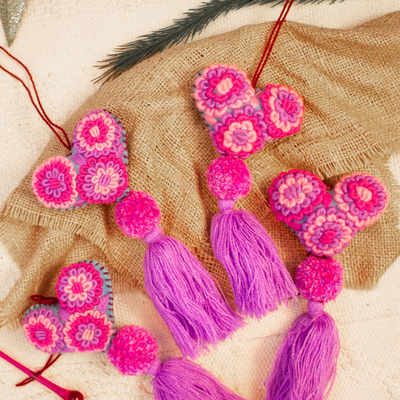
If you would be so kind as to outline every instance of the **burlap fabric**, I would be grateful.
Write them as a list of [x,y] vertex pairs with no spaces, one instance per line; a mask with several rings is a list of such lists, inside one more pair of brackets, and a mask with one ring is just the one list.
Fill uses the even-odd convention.
[[[248,160],[254,179],[252,190],[238,205],[251,211],[260,219],[274,240],[286,265],[291,273],[306,254],[295,235],[281,223],[277,222],[269,207],[267,190],[272,180],[282,171],[294,168],[311,170],[332,185],[341,175],[355,171],[376,174],[388,187],[393,198],[386,212],[375,225],[358,234],[349,247],[338,257],[345,267],[346,286],[353,288],[367,288],[374,284],[399,254],[398,213],[396,187],[386,163],[388,155],[400,149],[399,113],[400,99],[396,90],[400,82],[400,13],[393,13],[350,30],[326,29],[286,22],[272,55],[259,81],[259,88],[268,83],[281,83],[295,88],[304,97],[306,109],[303,126],[299,134],[267,145]],[[78,119],[92,109],[105,108],[121,118],[128,135],[130,189],[147,191],[155,197],[163,213],[162,227],[165,233],[176,237],[186,244],[216,278],[229,298],[230,288],[225,271],[213,256],[209,238],[210,220],[217,210],[217,202],[207,188],[205,173],[209,164],[217,155],[191,95],[194,78],[202,68],[214,62],[233,64],[253,75],[271,28],[270,23],[245,27],[230,33],[173,48],[145,61],[126,72],[115,81],[105,85],[79,108],[64,126],[70,136]],[[141,241],[124,237],[114,221],[114,205],[94,205],[67,212],[48,210],[35,199],[30,186],[33,169],[5,203],[0,214],[0,237],[22,270],[22,276],[1,306],[0,325],[16,320],[30,303],[29,296],[33,294],[52,295],[56,277],[63,266],[82,259],[95,258],[109,267],[115,291],[119,292],[143,285],[142,261],[146,246]],[[64,148],[53,138],[34,167],[51,156],[65,153]]]

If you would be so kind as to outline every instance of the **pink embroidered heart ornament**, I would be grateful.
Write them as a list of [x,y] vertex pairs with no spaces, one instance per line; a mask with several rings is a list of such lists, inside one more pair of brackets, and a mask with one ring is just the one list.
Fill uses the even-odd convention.
[[261,149],[267,142],[297,133],[300,129],[303,120],[304,108],[303,101],[300,95],[293,89],[283,85],[268,84],[265,88],[256,90],[252,86],[245,72],[232,65],[218,64],[213,64],[201,71],[196,78],[193,91],[196,105],[208,127],[214,146],[219,154],[246,159],[250,155]]
[[31,307],[26,313],[22,324],[24,334],[28,342],[40,350],[48,353],[81,352],[107,352],[115,332],[113,312],[113,296],[111,282],[108,272],[103,265],[93,260],[85,260],[63,268],[57,282],[56,290],[59,303],[54,305],[40,304]]
[[103,110],[94,110],[85,115],[76,125],[73,135],[73,147],[69,155],[52,157],[37,167],[33,175],[31,186],[39,202],[48,208],[59,210],[69,210],[85,206],[89,204],[106,204],[121,201],[129,192],[129,185],[127,169],[126,133],[120,121],[110,112]]
[[331,257],[342,252],[349,244],[356,233],[377,221],[387,207],[390,196],[384,184],[376,177],[366,174],[356,173],[343,177],[332,189],[328,190],[325,184],[315,175],[307,171],[297,170],[292,170],[288,172],[282,172],[273,182],[269,189],[269,203],[278,220],[283,222],[294,231],[308,252],[320,257]]

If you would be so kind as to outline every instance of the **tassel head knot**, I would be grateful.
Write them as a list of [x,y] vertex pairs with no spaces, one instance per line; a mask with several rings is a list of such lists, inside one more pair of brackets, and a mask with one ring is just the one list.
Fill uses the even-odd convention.
[[156,358],[147,371],[147,375],[148,374],[155,377],[161,369],[162,365],[161,361],[157,358]]
[[218,199],[218,204],[220,211],[222,214],[226,214],[232,212],[235,204],[235,200],[224,200],[220,199],[219,201]]
[[157,241],[163,237],[163,231],[161,227],[158,226],[154,228],[142,238],[143,242],[147,245],[149,245]]
[[309,312],[310,317],[314,318],[318,318],[323,313],[325,304],[322,302],[317,301],[309,300],[307,304],[308,314]]

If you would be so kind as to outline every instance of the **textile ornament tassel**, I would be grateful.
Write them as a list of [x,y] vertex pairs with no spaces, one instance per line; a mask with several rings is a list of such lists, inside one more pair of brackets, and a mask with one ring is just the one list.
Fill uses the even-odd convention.
[[267,142],[297,133],[300,129],[303,119],[304,107],[302,98],[295,90],[286,86],[269,84],[261,90],[254,89],[272,51],[280,30],[294,1],[287,0],[266,44],[264,51],[251,83],[244,71],[232,65],[220,64],[213,64],[201,71],[196,77],[193,90],[196,105],[206,124],[217,152],[226,157],[212,161],[207,173],[208,186],[213,195],[217,198],[221,213],[213,217],[211,231],[211,241],[215,256],[226,269],[233,291],[238,311],[245,316],[261,318],[268,312],[276,310],[279,303],[288,303],[289,298],[296,298],[297,292],[290,276],[284,265],[272,240],[262,225],[252,213],[242,210],[233,210],[236,201],[245,196],[250,190],[252,178],[250,171],[242,160],[261,149]]
[[238,310],[242,315],[259,318],[276,309],[278,304],[287,303],[290,298],[296,298],[297,291],[289,274],[284,265],[272,240],[259,220],[250,212],[243,210],[233,210],[235,202],[246,195],[250,190],[252,181],[251,172],[243,160],[264,147],[267,142],[297,133],[300,129],[303,119],[304,107],[302,98],[295,90],[283,85],[268,84],[265,88],[255,91],[245,72],[232,65],[214,64],[200,72],[195,81],[193,94],[198,108],[208,128],[214,145],[218,153],[224,156],[212,162],[207,172],[207,180],[210,191],[218,200],[220,211],[213,219],[211,230],[211,241],[215,256],[227,270]]
[[125,235],[133,238],[142,239],[148,246],[144,259],[145,289],[155,308],[169,329],[183,355],[193,358],[207,351],[209,345],[215,346],[218,342],[230,337],[231,333],[244,325],[242,318],[233,311],[223,297],[217,283],[200,262],[179,240],[169,236],[164,236],[159,224],[161,219],[161,212],[155,200],[147,193],[133,190],[126,198],[115,207],[115,218],[120,228]]
[[161,363],[157,357],[158,345],[155,338],[146,329],[136,326],[125,326],[116,331],[114,323],[111,280],[106,269],[95,260],[86,260],[63,268],[55,286],[59,304],[37,304],[28,310],[23,321],[23,331],[28,342],[40,350],[51,354],[70,352],[106,352],[109,361],[124,375],[138,375],[147,373],[155,377],[151,382],[156,400],[196,400],[200,399],[213,400],[245,400],[221,384],[212,374],[193,362],[182,358],[174,358]]
[[311,253],[298,267],[296,275],[296,285],[301,295],[308,300],[308,313],[301,315],[286,334],[277,353],[276,359],[266,383],[267,400],[282,400],[286,399],[307,400],[326,400],[335,381],[337,360],[340,349],[339,335],[333,318],[323,310],[326,302],[336,299],[343,286],[343,267],[333,256],[340,253],[349,245],[355,234],[375,222],[386,209],[390,197],[383,183],[377,178],[368,174],[356,173],[342,178],[331,190],[327,190],[325,184],[316,176],[307,171],[293,170],[280,174],[273,182],[269,190],[271,207],[277,218],[293,230],[307,250]]

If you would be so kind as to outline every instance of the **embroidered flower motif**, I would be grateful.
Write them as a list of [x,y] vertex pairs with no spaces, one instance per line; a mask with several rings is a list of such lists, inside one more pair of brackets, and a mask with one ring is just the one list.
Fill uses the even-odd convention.
[[84,116],[78,123],[75,128],[73,141],[74,147],[78,153],[84,154],[87,158],[93,156],[97,158],[103,155],[107,155],[111,153],[116,153],[120,146],[120,141],[122,130],[122,128],[107,111],[100,110],[94,110]]
[[293,89],[283,85],[276,86],[278,85],[269,84],[261,91],[259,96],[262,108],[265,112],[264,119],[267,125],[267,134],[273,138],[280,138],[297,133],[300,129],[303,120],[304,108],[303,101],[300,95]]
[[217,122],[216,117],[220,117],[226,113],[229,107],[232,109],[239,109],[243,104],[248,103],[252,100],[257,102],[254,89],[252,88],[251,83],[244,71],[239,69],[232,65],[218,64],[214,64],[202,70],[195,81],[193,94],[196,101],[196,105],[199,110],[204,113],[204,118],[211,126]]
[[96,310],[88,310],[83,313],[76,313],[71,315],[63,330],[65,342],[68,348],[78,352],[101,352],[106,350],[113,332],[113,326],[111,321],[109,321],[106,314],[102,314]]
[[67,308],[69,313],[80,312],[93,309],[97,305],[99,304],[102,293],[102,289],[103,281],[98,270],[96,270],[93,265],[85,262],[81,262],[77,264],[73,264],[68,267],[64,268],[59,276],[56,287],[57,295],[61,307]]
[[267,137],[266,133],[266,124],[262,121],[263,115],[261,110],[256,111],[252,105],[246,105],[241,109],[233,111],[233,114],[228,113],[222,116],[221,121],[216,123],[211,133],[213,143],[216,148],[218,153],[235,157],[246,159],[250,155],[261,149],[264,145],[264,141]]
[[78,196],[78,193],[76,189],[76,179],[77,175],[74,169],[74,165],[68,158],[61,156],[56,156],[49,159],[35,169],[31,184],[34,193],[39,201],[45,206],[49,208],[60,209],[66,209],[74,205]]
[[88,158],[87,164],[80,167],[80,174],[77,179],[78,180],[77,189],[81,198],[89,203],[111,203],[116,201],[125,191],[128,187],[128,175],[126,171],[126,167],[121,159],[117,158],[115,154],[111,154],[107,156],[102,156],[97,159],[93,157]]
[[379,179],[368,174],[359,174],[357,173],[350,176],[345,176],[336,185],[334,189],[335,193],[334,197],[340,210],[346,213],[347,218],[354,223],[358,230],[363,229],[378,220],[381,214],[383,214],[388,204],[390,196],[385,186]]
[[307,215],[311,214],[314,210],[316,206],[322,204],[327,207],[331,201],[331,195],[327,192],[325,184],[315,175],[307,171],[295,170],[281,173],[273,182],[269,189],[271,210],[276,214],[277,219],[286,223],[291,228],[295,230],[301,230],[301,225],[299,222]]
[[305,246],[307,251],[311,252],[317,256],[324,256],[331,257],[341,252],[350,242],[356,233],[356,229],[351,221],[347,218],[345,214],[332,207],[327,208],[321,207],[307,217],[306,221],[302,226],[302,231],[297,233],[301,243]]
[[49,353],[59,353],[64,346],[63,340],[64,336],[62,332],[63,326],[58,317],[54,315],[52,309],[42,308],[40,309],[35,309],[27,314],[23,322],[23,328],[24,334],[30,344],[35,346],[39,350]]

